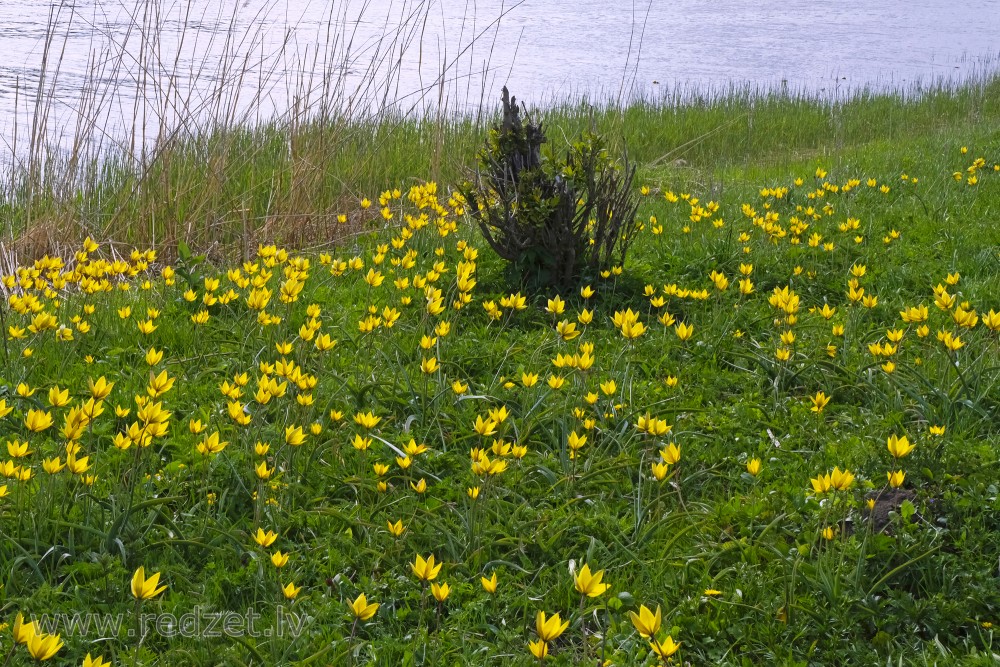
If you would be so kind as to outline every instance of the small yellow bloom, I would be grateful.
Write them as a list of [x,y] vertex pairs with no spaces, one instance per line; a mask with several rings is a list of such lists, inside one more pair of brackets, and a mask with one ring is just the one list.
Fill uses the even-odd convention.
[[54,634],[34,633],[27,642],[27,648],[29,653],[35,660],[42,661],[46,661],[50,659],[64,646],[59,635]]
[[577,591],[588,597],[596,597],[604,593],[610,587],[601,581],[604,573],[602,570],[592,574],[588,564],[584,564],[580,571],[574,576],[574,584]]
[[422,581],[431,581],[436,578],[443,564],[444,563],[435,564],[435,559],[432,553],[426,560],[418,554],[416,557],[415,562],[411,564],[411,570],[418,579]]
[[650,645],[655,654],[661,658],[661,660],[665,661],[679,649],[681,644],[680,642],[675,642],[669,634],[663,641],[655,641],[650,642]]
[[446,600],[450,593],[450,586],[446,583],[432,583],[431,588],[432,594],[439,603],[442,603]]
[[548,644],[540,639],[528,642],[529,649],[533,656],[540,661],[548,656]]
[[349,603],[348,607],[352,615],[356,618],[362,621],[367,621],[373,617],[379,608],[379,603],[368,603],[366,596],[362,592],[354,601]]
[[266,548],[271,546],[277,538],[277,534],[272,531],[267,531],[266,533],[259,527],[253,537],[256,543],[261,547]]
[[887,447],[890,453],[893,457],[898,459],[906,456],[916,447],[908,441],[908,437],[904,434],[902,437],[898,437],[894,434],[889,436],[887,443]]
[[111,667],[111,663],[104,660],[102,656],[99,656],[95,658],[92,658],[90,653],[88,652],[82,664],[82,667]]
[[158,587],[160,577],[160,573],[155,573],[146,579],[143,565],[140,566],[133,575],[131,582],[131,591],[134,597],[141,600],[151,599],[162,593],[168,587],[165,585]]
[[540,640],[544,642],[549,642],[558,638],[566,629],[569,623],[568,621],[563,622],[557,612],[547,619],[544,611],[538,611],[536,617],[536,631]]
[[855,476],[850,472],[848,470],[840,471],[839,467],[835,467],[833,471],[830,474],[830,485],[837,490],[845,491],[849,489],[854,482]]
[[824,392],[820,391],[813,396],[809,398],[812,403],[811,411],[818,413],[822,412],[831,399]]
[[494,571],[488,580],[485,576],[481,577],[481,584],[484,590],[491,595],[495,593],[497,589],[498,581],[496,572]]
[[286,426],[285,431],[285,439],[287,445],[294,446],[299,446],[305,441],[305,434],[301,426]]
[[659,451],[664,462],[670,465],[678,463],[681,457],[681,452],[679,447],[675,443],[671,443]]
[[53,420],[51,413],[42,410],[30,409],[25,419],[25,425],[28,430],[34,432],[41,432],[51,427]]
[[23,614],[20,612],[16,615],[13,630],[13,637],[16,644],[26,644],[37,632],[34,622],[24,622]]
[[634,626],[641,636],[648,639],[653,637],[659,630],[662,620],[661,608],[657,606],[655,614],[648,609],[645,605],[641,605],[639,613],[633,612],[629,612],[630,617]]
[[282,592],[285,598],[290,600],[294,600],[298,595],[301,592],[302,588],[295,585],[294,582],[290,582],[282,588]]

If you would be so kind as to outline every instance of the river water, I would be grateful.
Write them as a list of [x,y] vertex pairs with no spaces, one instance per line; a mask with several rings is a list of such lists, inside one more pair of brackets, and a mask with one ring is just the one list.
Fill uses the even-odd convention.
[[785,86],[792,90],[832,96],[860,88],[897,88],[944,79],[956,81],[991,70],[1000,51],[1000,0],[901,0],[825,2],[807,0],[347,0],[0,0],[0,142],[27,146],[34,131],[64,145],[77,136],[136,143],[180,125],[194,132],[211,118],[230,122],[261,120],[304,108],[352,109],[356,113],[395,104],[399,110],[466,112],[494,102],[505,83],[521,98],[537,105],[585,94],[603,100],[682,95],[745,86],[761,89]]

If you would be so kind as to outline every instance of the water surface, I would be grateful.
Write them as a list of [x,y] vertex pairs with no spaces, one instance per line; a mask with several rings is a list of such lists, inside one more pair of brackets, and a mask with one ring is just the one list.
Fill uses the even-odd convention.
[[[857,88],[903,88],[916,81],[959,80],[989,68],[1000,47],[1000,0],[957,2],[944,0],[820,3],[814,1],[676,0],[434,0],[208,0],[2,0],[0,14],[0,141],[27,146],[33,130],[65,144],[82,135],[135,144],[182,125],[193,132],[213,118],[234,122],[284,116],[298,107],[365,110],[393,104],[404,111],[442,108],[452,112],[476,109],[484,99],[492,105],[505,84],[523,99],[540,104],[579,95],[625,100],[636,94],[655,97],[685,91],[725,90],[729,86],[780,87],[832,96]],[[40,88],[51,105],[47,114],[36,105]]]

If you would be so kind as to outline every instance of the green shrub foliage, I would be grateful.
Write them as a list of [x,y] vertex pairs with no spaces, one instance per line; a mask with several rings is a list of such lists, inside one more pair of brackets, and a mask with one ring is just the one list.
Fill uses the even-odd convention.
[[503,88],[503,123],[491,129],[485,147],[480,151],[474,180],[462,188],[471,212],[489,245],[514,268],[522,283],[529,286],[568,288],[613,266],[622,264],[639,227],[635,216],[639,201],[631,187],[635,170],[624,157],[620,160],[610,157],[603,138],[595,133],[585,132],[560,155],[542,149],[547,141],[541,125],[522,118],[516,100]]

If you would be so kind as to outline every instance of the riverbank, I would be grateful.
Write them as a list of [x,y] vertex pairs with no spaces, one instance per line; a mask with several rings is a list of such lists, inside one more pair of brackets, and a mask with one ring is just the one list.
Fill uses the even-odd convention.
[[[123,150],[106,151],[99,160],[71,154],[25,163],[5,174],[0,201],[0,213],[6,223],[1,242],[26,258],[75,245],[86,236],[159,249],[169,255],[180,240],[225,259],[249,255],[260,241],[308,248],[334,243],[375,221],[377,209],[363,210],[362,199],[376,200],[380,191],[432,179],[446,187],[465,178],[491,121],[490,117],[404,118],[383,115],[373,118],[309,117],[304,120],[216,129],[195,135],[168,136],[140,159]],[[816,162],[837,166],[898,160],[907,156],[931,158],[948,142],[996,139],[992,129],[1000,118],[1000,77],[984,75],[961,85],[941,85],[890,92],[862,92],[837,103],[812,95],[738,88],[701,97],[688,91],[683,101],[637,101],[623,108],[571,100],[534,113],[544,121],[553,147],[557,148],[591,126],[606,134],[615,149],[626,148],[644,183],[673,179],[719,184],[778,173]]]

